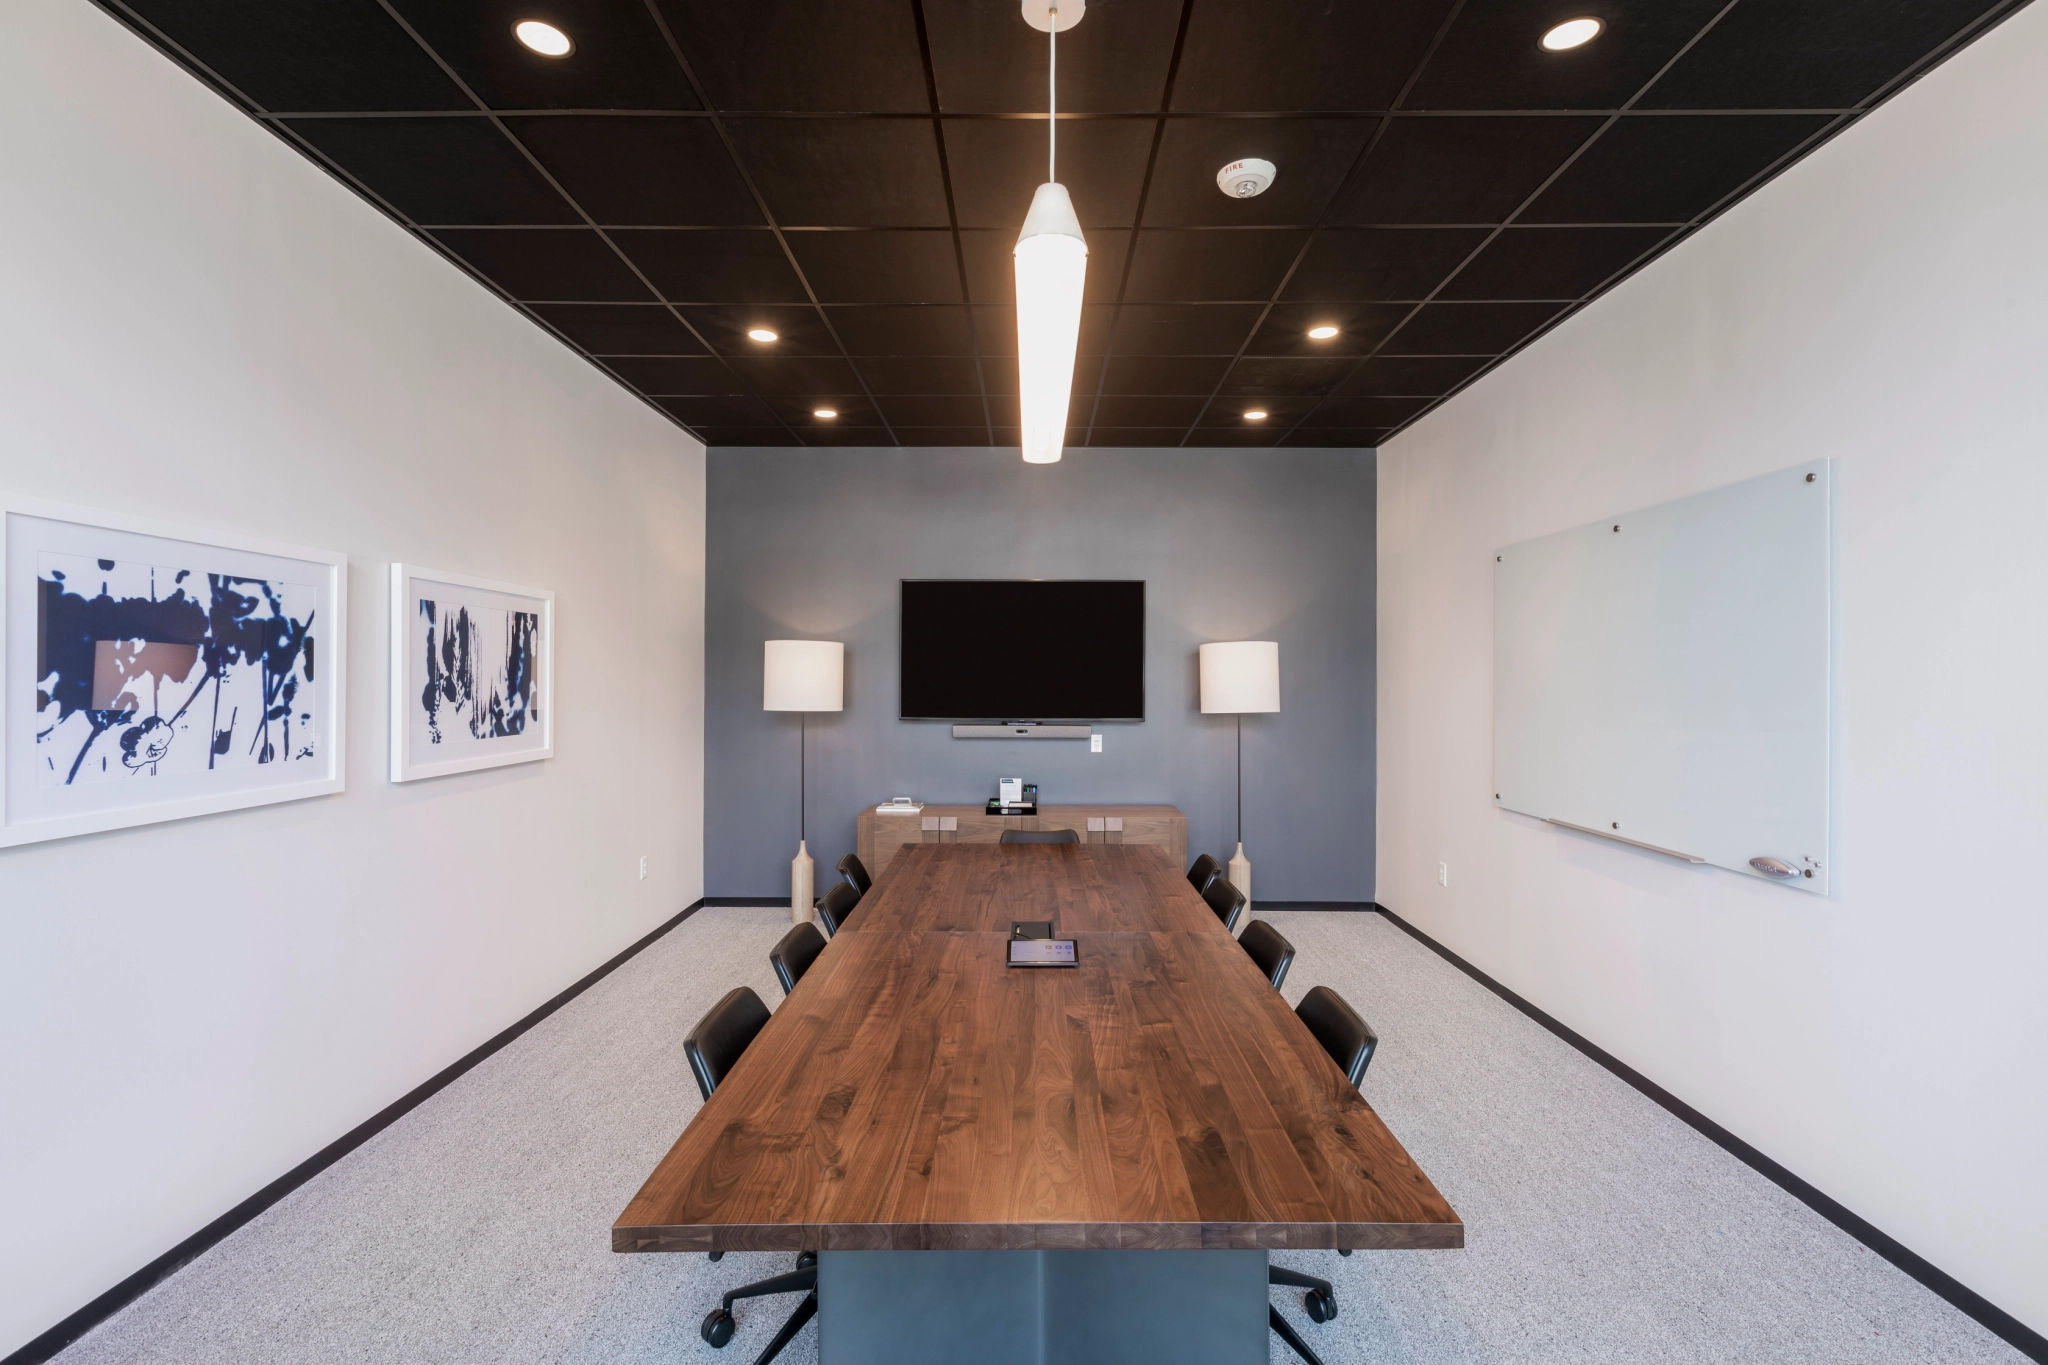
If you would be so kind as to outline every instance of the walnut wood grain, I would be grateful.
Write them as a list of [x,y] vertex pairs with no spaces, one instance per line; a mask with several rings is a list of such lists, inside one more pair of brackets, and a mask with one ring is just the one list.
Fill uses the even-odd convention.
[[[937,1249],[1446,1248],[1464,1244],[1459,1218],[1227,933],[1179,914],[1157,849],[933,846],[896,868],[856,914],[874,918],[835,937],[615,1223],[616,1251]],[[1033,854],[1021,891],[1005,873],[1002,887],[1059,902],[1081,962],[1075,969],[1009,969],[1003,963],[1008,918],[991,896],[977,913],[1001,912],[1003,927],[940,928],[952,888],[987,882],[990,857]],[[1069,922],[1079,905],[1121,922],[1135,911],[1102,902],[1102,886],[1151,888],[1155,928],[1083,930]]]
[[846,932],[1007,931],[1016,920],[1052,920],[1062,936],[1085,932],[1226,932],[1164,848],[1148,846],[933,845],[905,848],[846,921]]

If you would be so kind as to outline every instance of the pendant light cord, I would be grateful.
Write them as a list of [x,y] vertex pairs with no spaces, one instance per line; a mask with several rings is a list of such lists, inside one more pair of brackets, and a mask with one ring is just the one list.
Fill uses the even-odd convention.
[[1049,88],[1048,183],[1056,183],[1055,161],[1056,141],[1056,41],[1058,21],[1057,4],[1049,8],[1050,21],[1048,26],[1049,48]]

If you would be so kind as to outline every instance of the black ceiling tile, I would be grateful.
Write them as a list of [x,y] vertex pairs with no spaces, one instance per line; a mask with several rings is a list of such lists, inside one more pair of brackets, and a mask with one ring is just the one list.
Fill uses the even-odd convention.
[[391,118],[289,120],[286,125],[413,222],[425,224],[574,224],[582,221],[545,178],[491,122],[482,118]]
[[[1011,409],[1016,408],[1016,398],[1021,387],[1018,363],[1014,358],[993,358],[982,361],[981,380],[983,389],[993,401],[999,398],[1006,398]],[[1099,358],[1078,358],[1076,369],[1077,377],[1084,372],[1091,374],[1099,373],[1101,362]],[[998,424],[1016,425],[1021,422],[1021,416],[1013,410],[1007,418],[998,413],[995,418]]]
[[[1047,98],[1047,38],[1023,21],[1016,6],[996,3],[939,3],[924,6],[941,109],[951,112],[1010,112],[1044,110]],[[1095,5],[1082,25],[1059,36],[1058,107],[1062,112],[1152,112],[1159,107],[1182,7],[1182,0],[1119,0]]]
[[1185,426],[1159,427],[1107,427],[1098,425],[1093,428],[1087,444],[1093,448],[1155,449],[1179,446],[1186,432]]
[[1614,109],[1622,106],[1684,46],[1727,0],[1600,0],[1596,14],[1605,26],[1595,41],[1558,53],[1542,49],[1540,37],[1558,23],[1589,12],[1579,0],[1468,0],[1403,106],[1414,109]]
[[1489,362],[1488,357],[1422,356],[1418,357],[1378,357],[1365,361],[1332,391],[1337,394],[1395,395],[1440,395],[1457,386]]
[[820,302],[831,304],[961,304],[959,264],[951,232],[940,230],[866,230],[862,231],[788,232],[785,238]]
[[784,396],[810,398],[859,395],[863,390],[851,366],[843,359],[821,356],[802,357],[783,356],[734,355],[728,361],[757,394],[770,397]]
[[[1014,267],[1015,229],[963,230],[960,235],[970,291],[974,303],[1013,306],[1016,293]],[[1123,268],[1130,233],[1126,230],[1098,229],[1086,233],[1090,251],[1084,298],[1090,303],[1113,304]]]
[[897,0],[839,0],[829,5],[800,0],[756,0],[736,5],[727,0],[657,0],[714,107],[727,110],[921,112],[929,108],[912,7]]
[[1264,301],[1278,287],[1309,235],[1306,231],[1287,229],[1248,229],[1239,231],[1143,230],[1125,299],[1134,302]]
[[1219,393],[1240,398],[1272,399],[1320,395],[1328,391],[1356,362],[1350,358],[1247,357],[1237,362],[1223,382]]
[[1377,447],[1391,432],[1386,428],[1318,428],[1298,427],[1284,436],[1280,444],[1288,448],[1347,449],[1369,449]]
[[1596,116],[1397,118],[1335,201],[1330,220],[1337,224],[1423,223],[1466,224],[1502,222],[1604,122]]
[[981,384],[975,361],[967,357],[900,357],[879,356],[861,358],[858,363],[860,373],[870,391],[878,395],[980,395]]
[[1440,297],[1447,300],[1576,299],[1590,292],[1666,238],[1672,230],[1664,227],[1586,227],[1532,228],[1511,227],[1502,232],[1483,253],[1447,284]]
[[1104,395],[1094,407],[1093,421],[1097,427],[1159,427],[1185,428],[1197,420],[1207,400],[1202,396],[1142,396]]
[[1434,303],[1426,306],[1384,345],[1386,353],[1394,355],[1493,355],[1507,350],[1559,312],[1564,305],[1552,303]]
[[[717,353],[732,355],[793,356],[840,356],[841,348],[815,308],[809,305],[729,305],[690,305],[679,310]],[[746,334],[760,328],[776,333],[774,342],[760,342]]]
[[1620,119],[1533,204],[1524,219],[1534,222],[1683,222],[1703,212],[1832,120],[1823,115],[1653,115]]
[[1259,320],[1263,304],[1126,304],[1117,315],[1113,351],[1122,354],[1185,355],[1235,355]]
[[1288,300],[1420,300],[1434,290],[1450,272],[1486,240],[1487,229],[1388,228],[1334,228],[1318,232],[1283,293]]
[[[1145,208],[1146,226],[1207,226],[1300,225],[1317,223],[1377,124],[1374,120],[1348,119],[1262,118],[1258,119],[1174,119],[1167,123]],[[1271,187],[1256,197],[1241,200],[1222,193],[1216,175],[1227,164],[1251,156],[1274,162],[1276,173]]]
[[795,436],[783,427],[752,426],[748,427],[697,427],[698,437],[709,447],[743,448],[756,447],[793,447],[801,444]]
[[652,230],[620,229],[610,235],[669,300],[695,302],[808,303],[808,298],[774,234],[765,230]]
[[[1412,304],[1362,303],[1286,303],[1275,304],[1247,348],[1249,354],[1317,358],[1364,355],[1380,342],[1411,310]],[[1333,326],[1340,328],[1337,336],[1320,340],[1307,336],[1310,328]]]
[[1010,427],[996,426],[992,432],[993,439],[992,444],[998,448],[1020,448],[1021,428],[1014,426]]
[[609,357],[603,364],[642,392],[647,394],[719,397],[747,397],[747,389],[723,361],[709,356],[676,358],[658,357]]
[[1234,426],[1198,427],[1187,433],[1184,443],[1189,447],[1271,447],[1278,444],[1286,429],[1269,423],[1240,423]]
[[849,355],[860,356],[970,356],[976,353],[968,308],[954,306],[858,306],[830,308],[829,316]]
[[760,400],[749,397],[696,396],[692,397],[664,397],[657,400],[662,408],[691,426],[740,426],[773,424],[776,419],[768,406]]
[[987,417],[982,398],[978,395],[888,397],[881,404],[892,427],[917,427],[968,426],[986,422]]
[[[502,5],[449,4],[434,0],[394,0],[394,6],[477,95],[493,108],[692,109],[699,107],[683,74],[641,0],[541,0],[514,11]],[[564,57],[547,57],[529,49],[514,36],[513,24],[528,18],[550,23],[569,37],[574,49]]]
[[1291,110],[1372,110],[1389,108],[1441,25],[1453,0],[1268,0],[1259,4],[1195,4],[1172,102],[1176,110],[1214,111]]
[[[971,309],[979,353],[986,357],[1009,357],[1013,368],[1017,351],[1017,320],[1014,306],[980,305]],[[1088,310],[1084,307],[1084,326]]]
[[653,116],[557,116],[507,119],[508,126],[587,212],[602,225],[693,226],[760,226],[765,222],[709,119]]
[[[1320,400],[1313,396],[1281,396],[1219,394],[1203,414],[1199,426],[1206,428],[1235,428],[1286,431],[1313,409]],[[1246,415],[1253,412],[1264,412],[1266,416],[1255,421]]]
[[1796,3],[1739,4],[1647,92],[1642,108],[1836,108],[1858,104],[1988,9],[1987,0],[1800,0]]
[[1230,365],[1228,358],[1208,357],[1190,357],[1112,356],[1104,369],[1102,392],[1106,395],[1175,395],[1205,397],[1211,393]]
[[511,229],[436,230],[433,236],[515,298],[533,300],[611,302],[649,301],[651,293],[595,232],[585,229]]
[[272,112],[469,109],[475,107],[375,0],[325,0],[319,5],[281,5],[272,0],[131,0],[130,8],[259,105]]
[[801,434],[806,444],[824,447],[893,447],[897,445],[887,428],[879,426],[858,427],[834,425],[804,429]]
[[1400,425],[1438,399],[1431,397],[1333,396],[1322,400],[1302,421],[1303,427],[1391,427]]
[[986,447],[990,444],[988,430],[984,424],[955,427],[930,427],[922,428],[893,426],[899,445],[909,447]]
[[656,305],[565,305],[536,305],[534,311],[578,345],[596,355],[655,356],[691,356],[704,354],[704,348],[667,308]]
[[908,119],[785,119],[739,118],[725,121],[740,158],[779,224],[785,226],[943,228],[949,225],[936,137],[929,121]]
[[[956,211],[962,226],[1018,231],[1046,170],[1046,124],[1043,120],[952,119],[943,124]],[[1097,119],[1059,122],[1057,167],[1059,182],[1068,189],[1084,230],[1100,227],[1128,227],[1133,223],[1155,124],[1153,120]]]
[[[1021,426],[1021,406],[1013,388],[1009,394],[991,393],[988,399],[990,419],[996,431]],[[1078,394],[1070,406],[1070,411],[1078,413],[1083,405]]]

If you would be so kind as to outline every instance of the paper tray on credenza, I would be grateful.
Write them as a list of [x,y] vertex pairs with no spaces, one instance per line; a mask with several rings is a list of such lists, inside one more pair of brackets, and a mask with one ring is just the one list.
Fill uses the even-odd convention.
[[1037,804],[1027,805],[1002,806],[996,799],[990,799],[985,805],[985,814],[990,815],[1015,816],[1035,816],[1038,812]]

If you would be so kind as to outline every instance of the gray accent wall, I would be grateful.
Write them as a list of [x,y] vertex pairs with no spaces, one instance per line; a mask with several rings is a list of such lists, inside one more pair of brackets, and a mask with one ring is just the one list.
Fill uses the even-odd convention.
[[[857,811],[899,793],[937,802],[983,802],[1004,774],[1038,782],[1043,802],[1170,803],[1188,815],[1191,849],[1227,857],[1234,837],[1233,718],[1199,713],[1196,648],[1205,641],[1272,638],[1280,643],[1282,711],[1244,718],[1244,838],[1257,901],[1370,901],[1374,890],[1375,454],[1369,450],[1077,449],[1053,466],[1026,466],[1013,451],[991,448],[721,448],[707,453],[706,889],[711,898],[785,896],[799,829],[798,716],[761,710],[763,641],[772,638],[838,639],[846,644],[846,710],[809,718],[808,832],[822,887],[839,855],[854,848]],[[898,719],[899,583],[905,578],[1143,578],[1147,586],[1146,721],[1098,726],[1105,751],[1092,754],[1086,741],[954,740],[947,724]]]

